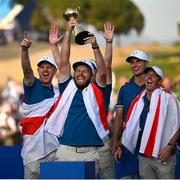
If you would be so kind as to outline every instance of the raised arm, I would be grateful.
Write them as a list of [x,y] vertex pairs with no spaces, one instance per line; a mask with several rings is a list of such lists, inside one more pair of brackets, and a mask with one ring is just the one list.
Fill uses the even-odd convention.
[[114,36],[114,26],[111,25],[111,23],[107,22],[105,23],[104,24],[104,32],[102,34],[105,40],[106,40],[106,44],[104,58],[106,68],[107,78],[107,84],[113,83],[112,82],[112,51],[113,47],[112,49],[112,44]]
[[34,75],[31,65],[30,61],[29,54],[28,50],[31,45],[32,41],[31,40],[28,36],[27,32],[24,32],[24,37],[22,41],[21,42],[21,64],[23,72],[24,77],[23,82],[24,80],[24,84],[29,85],[33,84],[34,80]]
[[[71,67],[69,59],[70,57],[70,51],[71,45],[70,47],[71,35],[75,25],[77,24],[76,20],[72,17],[67,23],[67,27],[62,44],[61,49],[61,54],[58,48],[57,43],[55,43],[56,42],[58,42],[58,30],[54,31],[54,42],[55,44],[53,45],[52,50],[53,55],[57,62],[59,71],[59,81],[61,82],[67,79],[68,76],[70,75]],[[50,35],[51,37],[51,34]]]
[[77,21],[73,18],[75,17],[71,17],[69,21],[67,23],[67,27],[64,37],[61,49],[61,56],[59,64],[59,81],[61,82],[65,80],[69,77],[71,69],[70,60],[70,49],[71,45],[70,47],[71,35],[73,30],[75,26],[76,24],[77,26]]
[[57,65],[59,66],[57,67],[59,67],[61,59],[61,55],[60,51],[58,47],[58,44],[63,37],[62,34],[60,37],[59,34],[59,28],[57,27],[52,27],[49,31],[49,42],[51,46],[52,52]]
[[94,54],[97,67],[97,71],[96,78],[97,83],[102,86],[106,86],[107,82],[106,84],[106,69],[104,59],[97,43],[96,38],[94,34],[89,33],[89,37],[88,37],[84,39],[85,41],[85,43],[91,43]]

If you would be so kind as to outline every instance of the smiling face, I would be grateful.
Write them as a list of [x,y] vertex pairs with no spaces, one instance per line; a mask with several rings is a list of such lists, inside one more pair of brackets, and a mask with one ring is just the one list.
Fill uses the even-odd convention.
[[156,74],[154,70],[149,70],[145,75],[145,84],[147,91],[152,92],[157,88],[159,88],[162,82],[162,79]]
[[134,75],[135,76],[139,76],[143,74],[144,74],[144,70],[147,65],[148,62],[135,58],[131,58],[130,61],[129,60],[131,70]]
[[76,86],[80,89],[82,89],[86,87],[90,83],[91,79],[92,72],[91,72],[90,68],[85,65],[78,65],[74,71],[74,79]]
[[56,72],[56,68],[54,66],[47,62],[43,62],[41,63],[40,63],[37,70],[39,75],[39,78],[42,84],[47,86],[51,86],[51,84],[53,77],[54,76]]

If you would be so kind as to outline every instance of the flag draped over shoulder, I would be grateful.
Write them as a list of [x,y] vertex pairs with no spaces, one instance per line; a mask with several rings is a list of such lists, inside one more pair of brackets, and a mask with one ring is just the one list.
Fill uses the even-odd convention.
[[[102,139],[109,133],[108,124],[106,117],[106,112],[102,94],[101,94],[93,83],[91,83],[84,89],[82,93],[86,109],[89,116],[96,129],[99,136]],[[77,90],[77,88],[74,82],[74,80],[71,80],[62,95],[62,97],[58,105],[58,106],[49,119],[45,126],[45,130],[49,133],[53,134],[59,137],[62,135],[65,122],[66,119],[68,114],[69,109],[75,94]]]
[[[151,98],[149,111],[147,115],[146,121],[141,140],[140,149],[140,153],[142,153],[149,157],[158,157],[159,151],[168,144],[171,137],[172,137],[179,127],[179,122],[178,118],[180,114],[179,104],[175,98],[175,97],[159,88],[155,90],[152,94]],[[143,98],[146,94],[146,90],[145,90],[135,98],[130,107],[128,111],[126,120],[124,125],[124,129],[122,139],[122,143],[133,153],[136,147],[138,137],[140,129],[140,116],[144,106]]]
[[55,150],[59,147],[59,142],[56,136],[48,133],[44,131],[44,128],[45,124],[48,120],[48,119],[56,108],[57,104],[61,97],[57,95],[54,96],[54,97],[46,99],[38,103],[29,105],[24,102],[22,104],[22,112],[24,113],[25,117],[22,121],[21,119],[20,126],[22,127],[23,141],[23,145],[22,149],[21,154],[22,155],[24,164],[26,164],[34,161],[44,157],[48,154]]

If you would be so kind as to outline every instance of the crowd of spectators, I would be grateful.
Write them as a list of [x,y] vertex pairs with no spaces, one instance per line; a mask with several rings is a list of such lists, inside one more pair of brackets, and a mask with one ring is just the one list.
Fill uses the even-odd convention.
[[14,81],[13,79],[9,78],[8,78],[4,86],[0,88],[0,145],[14,145],[21,144],[22,142],[19,125],[18,124],[19,122],[23,117],[20,110],[21,100],[23,95],[23,91],[21,86]]

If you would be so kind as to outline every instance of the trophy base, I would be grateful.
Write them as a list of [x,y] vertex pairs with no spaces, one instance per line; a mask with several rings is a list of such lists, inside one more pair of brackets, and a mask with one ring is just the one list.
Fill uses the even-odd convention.
[[89,35],[88,36],[89,32],[87,31],[83,31],[79,33],[75,36],[75,42],[80,45],[84,45],[85,43],[84,38],[88,37]]

